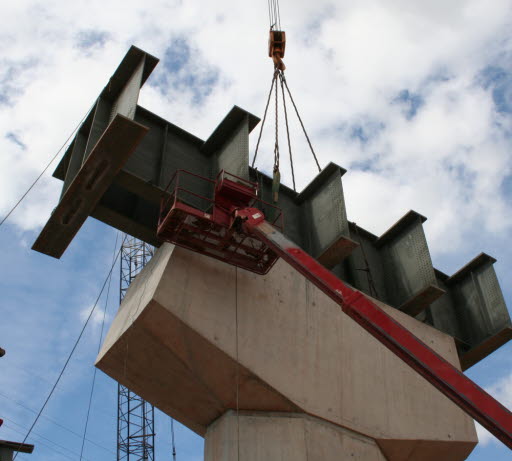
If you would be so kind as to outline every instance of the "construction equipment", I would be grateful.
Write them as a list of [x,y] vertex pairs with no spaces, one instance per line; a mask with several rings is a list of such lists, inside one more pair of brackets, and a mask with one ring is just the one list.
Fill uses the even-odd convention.
[[269,32],[269,57],[271,57],[274,63],[275,68],[281,70],[279,71],[283,71],[287,68],[282,60],[285,54],[286,40],[286,35],[285,31],[271,30]]
[[[162,200],[157,234],[160,239],[171,242],[259,274],[267,273],[279,257],[267,245],[243,232],[236,214],[238,210],[245,209],[261,210],[255,212],[263,216],[263,208],[274,215],[273,224],[282,230],[282,214],[280,209],[258,198],[258,188],[256,184],[221,170],[215,181],[184,170],[177,170],[171,179]],[[213,196],[208,194],[208,188],[213,189]],[[197,193],[197,189],[204,189],[203,194]]]
[[[213,185],[214,193],[209,197],[200,194],[177,184],[170,195],[166,195],[162,201],[158,235],[161,239],[226,262],[230,264],[262,274],[266,273],[279,257],[283,259],[339,305],[343,311],[367,331],[506,445],[512,449],[512,413],[482,389],[386,313],[368,297],[345,284],[308,254],[288,239],[274,226],[266,220],[263,208],[270,204],[262,204],[257,195],[257,185],[222,171]],[[193,206],[193,200],[198,198],[207,201],[209,208],[207,212]],[[189,172],[181,171],[176,177],[183,175],[198,176]],[[187,195],[188,199],[180,198],[180,193]]]
[[278,0],[269,0],[269,15],[270,25],[268,47],[268,55],[272,58],[274,65],[273,75],[258,139],[252,163],[252,167],[254,168],[271,98],[274,90],[275,108],[275,137],[274,150],[273,183],[272,192],[274,205],[278,203],[278,193],[281,182],[280,165],[279,134],[279,85],[281,88],[282,102],[286,131],[293,187],[296,192],[296,185],[288,116],[286,101],[286,92],[292,104],[303,131],[319,172],[321,168],[299,112],[288,85],[284,74],[285,66],[283,60],[285,54],[286,44],[286,33],[281,28],[279,4]]

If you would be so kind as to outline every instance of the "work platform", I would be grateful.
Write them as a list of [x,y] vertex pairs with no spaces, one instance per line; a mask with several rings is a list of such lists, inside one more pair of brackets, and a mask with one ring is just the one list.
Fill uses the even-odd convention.
[[[63,181],[63,190],[59,203],[33,246],[35,250],[57,258],[62,255],[89,215],[157,247],[163,243],[157,236],[160,203],[169,180],[177,170],[183,169],[213,180],[221,169],[259,184],[263,202],[271,202],[272,178],[249,167],[249,134],[259,122],[258,118],[238,107],[233,107],[208,139],[204,141],[136,104],[140,89],[158,62],[156,58],[132,46],[104,88],[55,171],[54,176]],[[482,253],[451,277],[434,268],[423,229],[426,218],[411,210],[382,236],[376,236],[348,220],[341,179],[347,171],[331,162],[299,194],[281,184],[278,204],[284,215],[284,233],[347,283],[402,312],[455,338],[462,369],[468,369],[512,338],[511,322],[493,266],[495,259]],[[198,193],[208,195],[206,188]]]

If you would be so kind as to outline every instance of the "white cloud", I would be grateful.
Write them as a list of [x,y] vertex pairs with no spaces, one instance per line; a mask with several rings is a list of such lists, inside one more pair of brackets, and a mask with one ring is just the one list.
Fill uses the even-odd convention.
[[[288,80],[323,165],[332,160],[349,169],[344,181],[349,218],[379,234],[412,207],[429,218],[426,229],[433,254],[455,253],[467,247],[467,229],[482,229],[490,235],[504,235],[512,229],[511,206],[499,186],[511,173],[510,113],[498,112],[493,95],[493,85],[482,85],[482,70],[494,65],[511,72],[508,29],[512,16],[507,0],[497,0],[490,9],[484,0],[444,2],[378,1],[343,2],[309,1],[281,1],[282,22],[288,33],[286,60]],[[17,76],[8,80],[14,89],[10,105],[0,104],[0,150],[0,214],[7,211],[85,113],[132,42],[163,59],[167,48],[185,39],[191,52],[189,62],[175,75],[161,63],[141,94],[142,105],[205,139],[234,103],[261,116],[271,76],[271,64],[266,54],[267,11],[264,2],[182,2],[90,1],[86,9],[71,2],[52,1],[39,4],[26,0],[4,6],[3,50],[0,61]],[[41,227],[58,199],[60,182],[46,177],[10,220],[23,230]],[[305,185],[316,172],[298,123],[293,122],[293,139],[299,188]],[[169,86],[164,93],[153,84],[164,79],[183,82],[192,74],[195,82],[207,82],[215,75],[212,91],[197,103],[197,88]],[[273,131],[267,127],[260,155],[261,167],[270,167]],[[415,117],[407,116],[410,102],[396,102],[405,89],[420,102]],[[11,131],[27,146],[26,150],[4,136]],[[351,135],[359,128],[368,139],[364,142]],[[284,180],[289,181],[289,170],[283,160]],[[505,85],[503,101],[512,90]]]
[[[503,253],[510,253],[507,237],[512,229],[511,197],[505,195],[500,185],[511,175],[511,114],[496,106],[494,83],[484,84],[483,71],[491,65],[510,74],[504,77],[503,102],[511,109],[512,41],[509,34],[512,15],[508,0],[473,0],[388,0],[330,1],[281,0],[282,23],[288,34],[286,61],[288,81],[322,164],[333,161],[348,169],[343,181],[349,218],[379,235],[411,207],[429,218],[425,228],[433,255],[462,253],[483,241],[503,241]],[[273,66],[266,54],[267,14],[265,2],[188,2],[176,0],[122,0],[77,2],[19,0],[2,4],[0,72],[0,217],[9,210],[87,111],[132,43],[160,58],[176,39],[185,38],[191,49],[191,59],[178,75],[183,81],[190,72],[201,82],[218,73],[212,92],[197,105],[195,91],[184,86],[163,92],[151,84],[169,72],[161,62],[141,93],[141,105],[205,139],[234,103],[262,117]],[[91,305],[81,310],[85,299],[91,301],[111,260],[110,242],[101,259],[89,253],[91,245],[81,254],[75,253],[75,266],[65,258],[55,266],[46,261],[47,278],[39,274],[41,259],[12,260],[4,277],[23,266],[9,283],[25,295],[12,301],[8,313],[24,331],[19,342],[19,331],[7,331],[2,338],[10,352],[3,363],[22,363],[53,382],[78,333]],[[9,220],[25,242],[33,238],[31,231],[43,225],[59,197],[61,183],[47,176]],[[67,392],[89,372],[96,350],[103,305],[101,300],[92,319],[92,325],[65,378]],[[8,372],[1,381],[13,396],[37,408],[43,395],[40,383]],[[317,173],[298,124],[294,122],[292,140],[296,157],[298,183],[302,187]],[[512,374],[488,389],[508,406],[512,406]],[[272,130],[270,120],[259,157],[263,166],[271,166]],[[415,117],[407,117],[411,102],[396,100],[405,89],[419,101]],[[22,285],[20,281],[41,279],[46,286]],[[36,305],[28,305],[30,290],[38,290]],[[351,134],[359,128],[369,137],[365,142]],[[479,430],[482,443],[488,443],[491,437]],[[511,276],[510,263],[500,269]],[[11,132],[26,148],[12,141]],[[285,180],[290,179],[283,160]],[[50,293],[63,291],[57,299]]]
[[[95,329],[101,326],[104,321],[104,312],[102,306],[98,305],[95,309],[89,321],[89,326]],[[94,306],[92,305],[84,308],[80,311],[79,315],[81,322],[85,322],[90,315],[92,310]],[[105,316],[105,324],[110,323],[110,317],[107,313]]]
[[[500,379],[486,390],[502,404],[507,408],[512,409],[512,372],[508,375]],[[500,443],[497,439],[478,423],[476,423],[477,432],[480,443],[485,446],[491,442]]]

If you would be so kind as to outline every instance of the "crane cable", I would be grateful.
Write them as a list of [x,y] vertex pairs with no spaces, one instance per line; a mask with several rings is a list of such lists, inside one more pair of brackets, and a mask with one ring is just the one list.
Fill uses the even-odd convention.
[[281,30],[280,16],[279,1],[277,0],[268,0],[269,16],[269,26],[272,31],[275,27],[277,30]]
[[[96,379],[97,369],[98,368],[94,367],[93,377],[91,385],[90,395],[89,396],[88,407],[86,415],[84,428],[82,441],[80,453],[80,461],[85,458],[83,455],[87,432],[90,414],[92,403]],[[112,278],[112,270],[108,277],[108,284],[102,320],[98,346],[97,355],[100,353],[107,311]],[[116,253],[119,236],[119,232],[117,232],[115,242],[112,258],[114,262]]]
[[273,91],[274,84],[276,83],[277,75],[278,75],[277,70],[276,70],[273,75],[272,81],[270,89],[268,96],[263,119],[261,124],[258,138],[253,159],[251,166],[253,168],[255,167],[255,163],[257,156],[262,135],[263,130],[265,123],[270,102]]
[[[41,417],[47,420],[47,421],[64,430],[80,439],[82,438],[82,435],[74,431],[67,426],[55,420],[44,415]],[[32,413],[36,414],[39,412],[33,408],[29,407],[13,398],[5,394],[0,391],[0,396],[11,401],[18,406]],[[90,443],[103,450],[115,455],[116,453],[102,445],[90,439],[85,439]]]
[[273,202],[276,203],[278,202],[278,198],[280,183],[280,174],[279,165],[280,155],[279,150],[278,117],[279,112],[278,103],[279,102],[278,95],[278,86],[276,83],[275,88],[275,133],[274,156],[273,175],[272,192]]
[[174,420],[175,419],[171,418],[171,433],[172,451],[172,457],[173,461],[176,461],[176,448],[175,443],[174,424]]
[[281,73],[280,76],[281,90],[283,103],[284,113],[286,128],[287,139],[291,169],[292,178],[293,186],[294,191],[296,191],[296,187],[293,161],[291,145],[289,130],[288,118],[284,88],[284,73]]
[[[99,294],[84,323],[78,337],[75,342],[56,380],[44,402],[23,440],[19,445],[20,448],[26,441],[47,405],[63,375],[79,343],[88,324],[91,319],[105,288],[121,251],[121,248],[116,254],[115,258],[111,267],[103,284]],[[19,452],[14,455],[13,461],[15,460]]]
[[[274,155],[274,176],[278,176],[280,155],[279,154],[279,132],[278,127],[279,123],[278,116],[278,86],[280,85],[281,89],[287,138],[290,162],[292,173],[293,189],[296,191],[293,156],[292,151],[289,128],[288,113],[286,103],[286,93],[289,97],[306,139],[314,160],[319,172],[322,170],[319,161],[296,104],[288,85],[287,80],[282,70],[275,68],[266,104],[263,118],[259,133],[255,151],[251,166],[255,169],[255,164],[259,150],[263,131],[267,117],[269,105],[272,98],[273,92],[275,99],[275,132]],[[279,78],[279,84],[276,82]]]
[[4,223],[16,209],[31,191],[51,165],[59,155],[64,148],[70,140],[78,130],[89,114],[94,106],[94,103],[89,110],[81,120],[58,150],[54,156],[52,157],[44,168],[32,183],[15,204],[2,219],[0,222],[1,227]]
[[274,60],[274,70],[269,93],[267,99],[263,118],[259,133],[255,151],[251,166],[254,169],[263,131],[267,116],[269,106],[273,93],[275,98],[275,130],[272,199],[274,203],[278,203],[278,195],[281,183],[280,178],[279,123],[279,85],[281,88],[283,108],[293,187],[293,189],[296,193],[295,169],[294,166],[289,127],[288,113],[286,103],[286,94],[289,97],[306,139],[319,172],[321,172],[321,167],[316,154],[288,85],[284,72],[285,67],[282,58],[284,55],[286,39],[285,38],[285,32],[281,30],[280,12],[278,0],[268,0],[270,29],[269,56]]

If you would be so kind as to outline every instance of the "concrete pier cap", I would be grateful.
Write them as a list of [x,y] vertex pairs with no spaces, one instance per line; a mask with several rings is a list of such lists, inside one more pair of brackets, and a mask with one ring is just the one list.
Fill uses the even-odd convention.
[[[343,313],[337,305],[281,259],[266,276],[257,275],[165,243],[131,285],[106,338],[97,360],[97,367],[206,439],[205,460],[330,460],[341,459],[407,461],[457,461],[466,459],[477,443],[474,421],[453,403]],[[395,309],[376,301],[387,312],[455,366],[460,366],[453,338]]]

